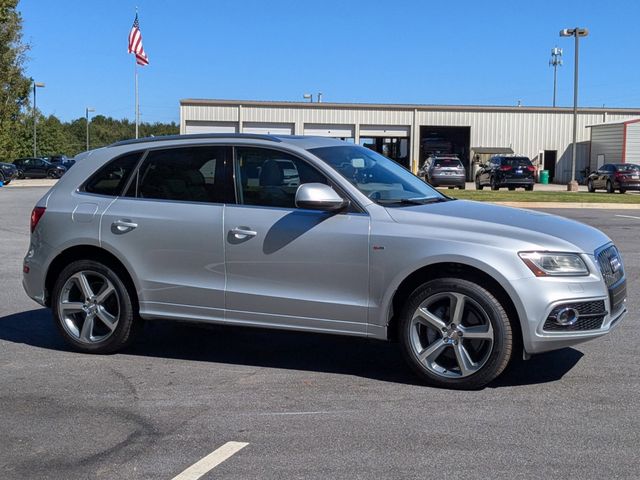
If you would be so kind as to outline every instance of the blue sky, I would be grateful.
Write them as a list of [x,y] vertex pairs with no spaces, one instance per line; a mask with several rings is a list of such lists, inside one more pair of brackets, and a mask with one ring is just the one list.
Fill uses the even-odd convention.
[[302,100],[302,93],[323,91],[325,101],[399,103],[506,105],[551,105],[552,96],[552,70],[548,65],[552,46],[563,47],[565,65],[559,70],[558,105],[571,106],[574,50],[572,39],[558,37],[560,28],[578,26],[590,28],[590,36],[580,42],[580,106],[640,107],[640,41],[638,35],[640,2],[629,0],[610,2],[588,0],[540,1],[370,1],[326,0],[320,1],[250,0],[172,1],[24,0],[18,5],[24,20],[24,39],[31,44],[26,73],[47,85],[38,92],[38,109],[66,120],[83,116],[86,105],[95,108],[97,114],[134,119],[134,60],[127,52],[127,37],[138,5],[144,43],[151,65],[140,70],[141,121],[178,121],[180,98]]

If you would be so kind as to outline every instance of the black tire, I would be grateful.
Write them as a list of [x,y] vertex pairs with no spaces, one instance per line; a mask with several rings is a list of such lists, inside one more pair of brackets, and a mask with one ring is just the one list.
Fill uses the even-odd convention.
[[47,177],[53,179],[57,179],[61,176],[54,170],[51,170],[47,172]]
[[0,171],[0,182],[2,182],[3,184],[7,184],[10,183],[6,181],[4,174]]
[[511,191],[515,191],[516,188],[514,187],[508,187],[508,190]]
[[[142,327],[142,321],[138,316],[132,294],[123,281],[123,273],[104,264],[90,260],[78,260],[68,265],[57,278],[53,289],[51,305],[54,321],[59,331],[65,340],[69,344],[76,350],[84,353],[105,354],[116,352],[128,346]],[[81,272],[101,276],[109,280],[117,296],[118,306],[117,324],[111,333],[103,340],[91,343],[83,342],[70,333],[65,326],[61,317],[61,308],[59,308],[63,289],[72,276]],[[83,316],[82,311],[77,314]]]
[[[619,189],[619,190],[621,194],[625,194],[626,193],[626,189],[622,188]],[[6,183],[8,183],[7,181]]]
[[475,183],[476,190],[483,190],[484,186],[480,183],[478,176],[477,178],[476,176]]
[[525,186],[525,191],[533,191],[534,189],[534,185],[529,185]]
[[594,188],[593,182],[590,178],[587,183],[587,186],[588,192],[593,193],[596,191],[595,186]]
[[466,184],[461,184],[459,187],[459,189],[464,190],[466,189]]
[[18,170],[17,174],[17,178],[19,179],[23,179],[25,178],[24,173],[22,170]]
[[614,193],[614,190],[612,182],[609,180],[607,180],[606,187],[606,192],[609,193]]
[[495,177],[491,177],[490,184],[491,190],[495,191],[499,190],[499,187]]
[[[488,290],[473,282],[458,278],[442,278],[429,281],[422,285],[413,292],[402,309],[399,320],[400,343],[405,360],[423,381],[432,386],[456,389],[475,389],[483,387],[499,376],[507,366],[511,358],[513,347],[513,336],[511,324],[504,307],[496,297]],[[449,292],[461,294],[469,298],[485,312],[492,328],[493,341],[485,354],[484,363],[472,374],[458,378],[450,378],[433,372],[419,359],[414,344],[416,332],[413,315],[423,303],[433,297]],[[444,339],[444,334],[438,332],[442,339],[435,339],[432,343]],[[465,340],[463,336],[459,341],[461,346]],[[475,340],[466,339],[467,342]]]

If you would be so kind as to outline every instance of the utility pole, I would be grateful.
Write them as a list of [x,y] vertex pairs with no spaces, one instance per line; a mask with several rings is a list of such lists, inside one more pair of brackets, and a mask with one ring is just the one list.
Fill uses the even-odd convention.
[[553,107],[556,107],[557,78],[557,67],[563,65],[562,56],[563,53],[561,48],[555,47],[551,50],[551,59],[548,64],[553,67],[554,71],[553,82]]
[[37,119],[36,96],[36,92],[37,88],[44,88],[45,84],[41,82],[37,82],[33,81],[33,157],[37,157]]
[[86,107],[85,111],[86,121],[86,150],[88,151],[90,146],[89,135],[89,112],[95,112],[95,109],[90,107]]

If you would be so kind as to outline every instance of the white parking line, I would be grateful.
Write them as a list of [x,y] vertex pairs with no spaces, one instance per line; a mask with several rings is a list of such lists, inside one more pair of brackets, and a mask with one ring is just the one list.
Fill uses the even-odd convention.
[[220,447],[173,478],[172,480],[197,480],[214,468],[248,445],[248,443],[230,441]]
[[615,216],[617,217],[628,218],[640,220],[640,217],[637,216],[623,215],[616,214]]

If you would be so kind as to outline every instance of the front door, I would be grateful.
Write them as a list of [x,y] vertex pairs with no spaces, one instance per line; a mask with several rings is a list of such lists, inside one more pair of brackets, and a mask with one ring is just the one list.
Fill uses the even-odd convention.
[[128,262],[138,278],[138,292],[142,316],[219,321],[224,321],[224,286],[225,280],[224,263],[223,218],[225,195],[225,163],[231,147],[213,146],[199,146],[152,150],[146,156],[125,195],[118,198],[103,215],[101,231],[103,244]]
[[306,161],[277,150],[237,147],[235,161],[238,204],[225,207],[224,226],[226,250],[227,284],[226,295],[227,323],[239,322],[259,325],[360,334],[366,334],[369,282],[368,257],[369,216],[355,210],[335,213],[295,208],[295,193],[299,184],[317,182],[329,184],[328,179]]
[[552,183],[555,175],[555,170],[557,159],[557,150],[544,150],[544,169],[549,171],[549,182]]

